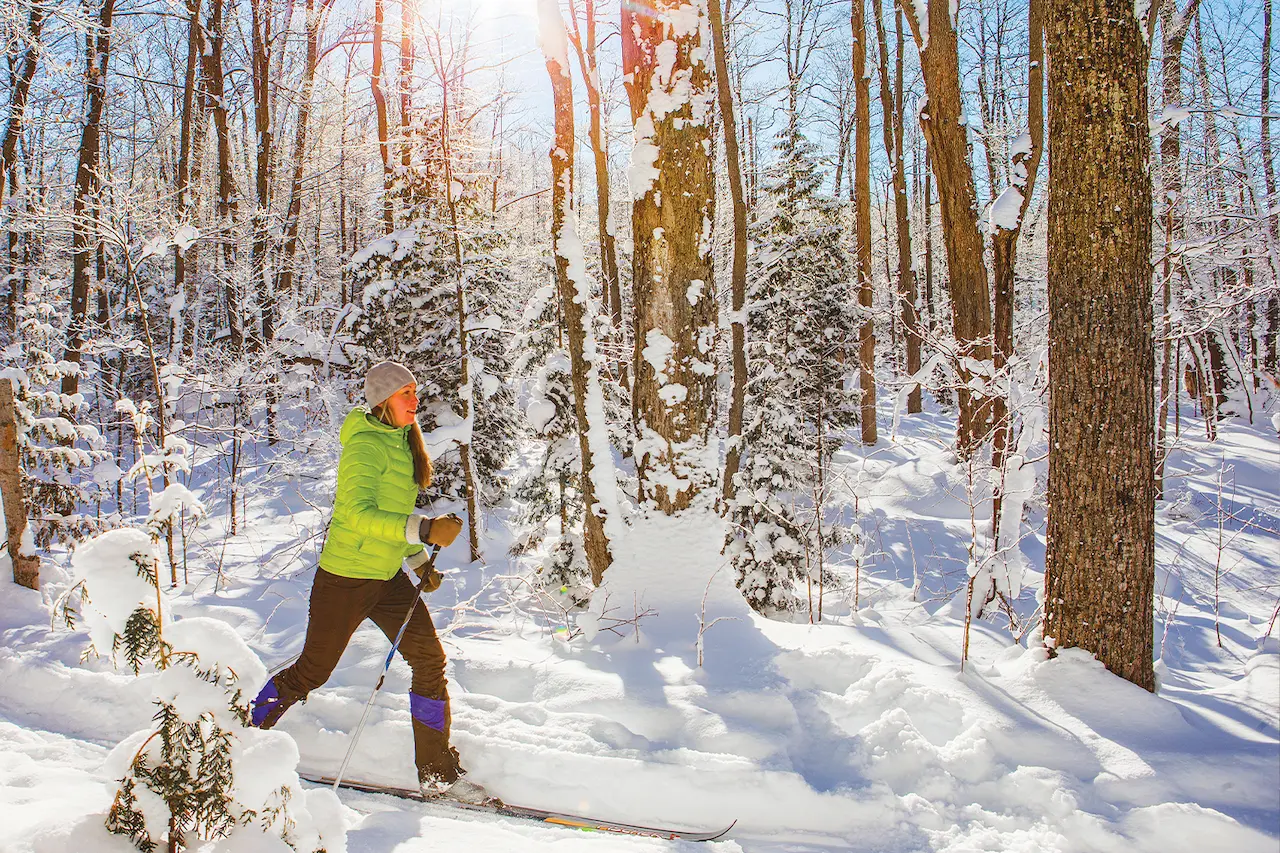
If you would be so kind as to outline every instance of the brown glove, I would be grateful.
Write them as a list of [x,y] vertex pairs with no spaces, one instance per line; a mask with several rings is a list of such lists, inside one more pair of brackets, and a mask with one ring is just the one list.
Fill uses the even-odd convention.
[[433,567],[431,567],[422,587],[423,590],[428,593],[436,591],[441,586],[443,579],[443,575]]
[[420,525],[419,537],[424,544],[446,547],[452,543],[462,529],[462,521],[456,514],[450,514],[429,519],[423,519]]

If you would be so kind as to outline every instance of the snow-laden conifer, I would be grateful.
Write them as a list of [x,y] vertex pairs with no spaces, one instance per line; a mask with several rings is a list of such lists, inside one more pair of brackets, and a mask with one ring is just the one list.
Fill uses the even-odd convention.
[[[507,295],[512,288],[513,274],[501,256],[501,235],[476,228],[462,235],[471,371],[469,387],[462,384],[458,355],[457,271],[449,232],[438,224],[423,222],[374,241],[353,256],[351,266],[358,287],[363,288],[352,333],[363,354],[356,371],[382,360],[391,359],[407,365],[418,379],[419,419],[432,454],[435,474],[430,496],[456,499],[464,494],[465,483],[457,452],[459,442],[471,443],[481,498],[491,504],[498,499],[502,486],[499,473],[513,452],[517,420],[514,399],[510,391],[510,362],[503,328],[509,326]],[[471,400],[472,418],[463,417],[464,399]]]
[[18,333],[15,342],[5,350],[0,365],[6,378],[13,380],[17,439],[26,488],[30,496],[31,532],[35,547],[46,548],[54,542],[74,542],[113,523],[115,517],[83,512],[83,507],[97,503],[120,480],[121,472],[98,429],[87,422],[91,409],[84,394],[62,394],[60,386],[65,377],[81,372],[81,366],[55,357],[62,347],[64,332],[55,323],[58,312],[54,305],[37,299],[34,304],[18,306]]
[[838,532],[823,517],[827,462],[857,418],[856,401],[845,386],[856,348],[857,312],[851,295],[852,262],[842,245],[836,207],[817,193],[822,179],[814,162],[811,144],[798,132],[783,132],[777,145],[779,159],[769,178],[767,216],[758,228],[748,293],[748,354],[752,376],[747,388],[744,460],[737,476],[738,491],[728,505],[729,529],[726,553],[734,565],[737,585],[754,609],[768,614],[793,610],[799,602],[792,583],[801,578],[819,579],[825,550],[838,542]]
[[581,530],[583,506],[582,493],[577,481],[582,468],[574,418],[571,369],[560,326],[556,289],[549,285],[535,291],[526,306],[523,317],[524,331],[519,340],[520,354],[515,367],[528,381],[528,402],[525,409],[526,426],[537,439],[529,470],[516,486],[515,496],[520,506],[519,531],[514,551],[523,552],[534,550],[541,556],[537,576],[545,588],[575,596],[589,592],[590,582]]
[[89,633],[89,650],[140,673],[154,672],[153,725],[124,739],[108,758],[107,769],[119,785],[106,818],[107,830],[127,837],[141,851],[190,849],[203,841],[234,837],[247,844],[254,837],[278,838],[300,853],[344,848],[345,839],[312,816],[311,807],[327,810],[338,807],[330,791],[303,792],[297,776],[298,749],[288,734],[251,728],[244,688],[264,682],[265,668],[232,627],[216,619],[197,616],[173,622],[159,583],[159,536],[132,527],[105,532],[83,544],[72,559],[77,578],[78,610],[69,608],[70,595],[63,598],[63,614],[70,625],[81,619]]

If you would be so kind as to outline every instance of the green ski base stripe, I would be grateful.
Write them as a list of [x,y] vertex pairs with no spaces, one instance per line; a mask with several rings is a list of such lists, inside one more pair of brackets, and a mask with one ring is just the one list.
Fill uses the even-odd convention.
[[[698,831],[673,829],[635,825],[603,820],[533,808],[498,803],[487,805],[470,804],[444,798],[427,798],[417,789],[343,779],[339,787],[365,793],[389,795],[404,799],[492,815],[535,821],[564,828],[590,832],[601,832],[697,842],[713,841],[723,837],[736,825],[736,821],[720,831]],[[310,783],[333,786],[334,778],[300,771],[300,778]]]

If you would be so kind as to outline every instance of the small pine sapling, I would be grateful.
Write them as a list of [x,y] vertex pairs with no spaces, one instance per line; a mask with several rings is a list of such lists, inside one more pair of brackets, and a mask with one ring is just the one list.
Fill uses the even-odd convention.
[[[104,823],[110,832],[127,837],[143,853],[161,849],[176,853],[208,840],[263,834],[281,839],[301,853],[333,848],[334,830],[320,831],[306,802],[333,796],[327,791],[302,792],[298,785],[296,744],[284,733],[252,729],[242,684],[257,685],[266,680],[265,668],[230,626],[204,616],[171,621],[159,582],[160,549],[157,533],[124,527],[104,533],[79,546],[71,562],[79,580],[59,601],[60,610],[69,627],[82,620],[90,636],[86,656],[97,653],[140,674],[150,669],[155,680],[153,725],[123,740],[107,761],[120,785]],[[328,810],[337,802],[317,804]],[[70,604],[77,593],[78,611]]]

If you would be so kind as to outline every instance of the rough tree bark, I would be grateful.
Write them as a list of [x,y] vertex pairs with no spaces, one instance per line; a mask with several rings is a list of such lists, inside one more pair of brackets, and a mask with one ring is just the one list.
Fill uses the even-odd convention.
[[968,456],[988,435],[991,417],[990,400],[969,385],[975,375],[990,372],[992,355],[990,292],[984,258],[984,240],[978,226],[977,199],[959,80],[958,37],[950,3],[928,3],[926,21],[919,20],[914,3],[902,5],[920,55],[927,101],[919,116],[937,183],[957,351],[955,367],[961,383],[958,392],[960,410],[957,425],[957,453]]
[[713,292],[711,226],[714,218],[710,131],[707,120],[712,103],[703,34],[707,25],[705,0],[689,4],[659,0],[652,4],[621,4],[623,71],[630,102],[635,138],[630,175],[634,196],[632,216],[635,337],[633,357],[633,408],[639,440],[636,447],[641,499],[652,498],[661,511],[671,514],[687,507],[715,474],[704,465],[705,432],[714,394],[714,344],[716,328],[716,304]]
[[733,372],[732,391],[728,422],[727,452],[724,471],[723,494],[726,501],[734,497],[736,490],[735,477],[741,462],[747,364],[745,349],[745,301],[747,258],[747,210],[744,192],[735,110],[728,67],[727,44],[720,0],[708,0],[709,23],[713,44],[718,99],[724,139],[728,181],[732,206],[733,230],[731,273],[731,340]]
[[[599,467],[596,453],[609,453],[602,423],[594,443],[587,404],[593,399],[597,407],[596,417],[603,416],[603,397],[598,378],[589,293],[573,207],[574,107],[567,51],[567,38],[556,0],[540,0],[538,5],[540,40],[553,91],[555,134],[551,152],[552,174],[552,213],[551,224],[557,289],[568,340],[581,469],[580,483],[584,504],[584,548],[593,583],[599,585],[613,558],[604,524],[604,511],[597,496],[596,472]],[[603,442],[604,448],[592,446]]]
[[1127,0],[1050,0],[1045,32],[1054,72],[1049,77],[1049,149],[1052,159],[1049,188],[1049,432],[1048,515],[1044,636],[1055,648],[1080,647],[1092,652],[1110,671],[1153,691],[1154,486],[1152,475],[1154,427],[1153,387],[1154,361],[1151,296],[1152,197],[1146,75],[1132,72],[1147,65],[1150,48]]
[[16,411],[12,381],[0,378],[0,492],[3,496],[3,508],[7,526],[7,549],[12,563],[14,583],[35,590],[39,588],[39,556],[23,553],[22,546],[28,521],[27,516],[28,510],[23,485],[17,435]]
[[875,371],[875,337],[874,332],[870,197],[870,106],[869,81],[866,69],[866,51],[867,31],[865,15],[865,0],[851,0],[852,69],[855,95],[854,178],[857,189],[855,209],[855,231],[857,288],[861,317],[859,332],[859,386],[861,393],[860,419],[861,439],[864,445],[874,445],[877,440]]
[[[89,267],[98,239],[98,223],[89,212],[99,185],[99,170],[102,119],[107,95],[106,79],[110,55],[110,38],[115,0],[103,0],[97,19],[86,36],[86,83],[87,113],[81,137],[72,215],[72,279],[71,312],[63,360],[79,366],[88,323]],[[65,395],[78,394],[79,382],[78,370],[65,374],[61,383],[61,392]]]

